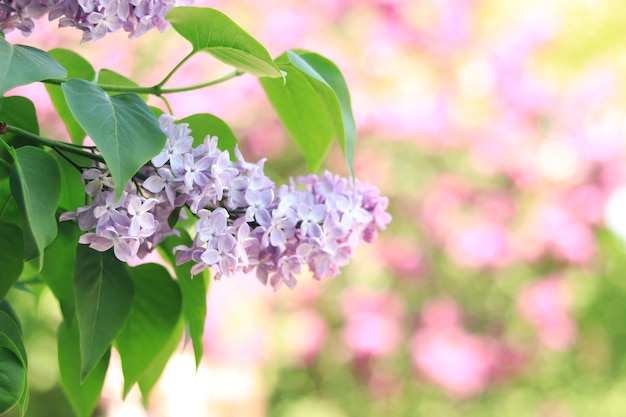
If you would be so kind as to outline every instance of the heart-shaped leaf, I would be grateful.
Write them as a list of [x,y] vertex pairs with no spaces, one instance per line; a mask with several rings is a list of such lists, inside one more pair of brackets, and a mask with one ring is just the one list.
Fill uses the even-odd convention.
[[60,195],[60,176],[59,169],[54,158],[41,149],[29,146],[14,149],[14,162],[10,175],[11,190],[21,211],[23,223],[24,249],[24,259],[28,260],[39,257],[38,269],[42,270],[44,249],[55,239],[57,232],[57,226],[55,214]]
[[115,258],[112,252],[98,252],[84,245],[78,245],[76,252],[76,259],[74,269],[74,281],[76,312],[80,333],[81,380],[85,379],[98,363],[110,347],[113,341],[123,327],[131,310],[133,295],[133,286],[131,278],[123,263]]
[[111,172],[116,188],[116,192],[118,199],[127,183],[141,167],[162,150],[165,144],[166,137],[160,128],[156,118],[148,106],[137,94],[127,93],[110,96],[96,85],[80,79],[72,79],[62,84],[63,91],[72,114],[95,143],[102,154]]
[[17,86],[30,84],[30,83],[51,78],[64,78],[67,72],[57,61],[44,51],[32,47],[21,45],[13,45],[3,38],[0,38],[0,96],[10,89]]
[[223,13],[210,8],[186,7],[177,7],[168,12],[166,18],[178,33],[190,42],[194,51],[205,51],[221,61],[258,77],[282,77],[283,75],[271,58],[266,48]]

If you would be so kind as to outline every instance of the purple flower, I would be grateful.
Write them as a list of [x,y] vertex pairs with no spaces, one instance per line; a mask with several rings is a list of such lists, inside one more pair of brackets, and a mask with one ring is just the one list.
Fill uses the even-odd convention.
[[317,279],[335,276],[354,254],[355,247],[364,241],[370,242],[376,237],[377,229],[382,229],[391,221],[387,209],[388,202],[375,187],[327,173],[317,176],[312,174],[291,180],[289,184],[278,187],[263,173],[264,160],[254,164],[245,161],[239,150],[235,149],[236,162],[231,161],[228,152],[218,150],[216,137],[206,136],[204,143],[195,148],[187,124],[175,124],[172,116],[160,116],[160,126],[168,137],[163,151],[151,161],[154,165],[142,168],[140,177],[127,185],[121,198],[115,201],[115,190],[106,169],[90,169],[83,172],[86,194],[92,198],[91,204],[79,208],[74,212],[62,214],[61,220],[76,220],[81,229],[89,232],[81,237],[80,243],[88,244],[96,250],[107,250],[113,247],[117,257],[124,262],[134,256],[145,256],[168,235],[176,234],[169,221],[175,207],[185,206],[192,215],[197,217],[194,227],[195,234],[191,246],[176,246],[176,263],[193,262],[191,269],[192,276],[210,267],[215,273],[215,278],[228,277],[237,271],[255,272],[259,281],[276,289],[284,284],[293,289],[305,264]]

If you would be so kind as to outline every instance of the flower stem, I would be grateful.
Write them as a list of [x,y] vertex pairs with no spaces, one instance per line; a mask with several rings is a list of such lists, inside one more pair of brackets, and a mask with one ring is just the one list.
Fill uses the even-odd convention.
[[104,163],[105,161],[101,155],[83,150],[82,146],[54,140],[42,137],[33,133],[11,125],[7,125],[8,132],[15,133],[33,140],[43,145],[56,150],[62,150],[68,153],[71,153],[75,155],[80,156],[96,161]]
[[[119,92],[121,93],[128,92],[140,94],[150,94],[161,98],[165,94],[191,91],[211,86],[224,82],[241,75],[245,72],[240,70],[236,70],[221,77],[207,82],[184,87],[170,88],[162,88],[162,82],[152,87],[132,86],[125,86],[109,84],[95,84],[104,91],[113,92]],[[68,80],[65,79],[48,79],[41,82],[48,84],[60,85]]]

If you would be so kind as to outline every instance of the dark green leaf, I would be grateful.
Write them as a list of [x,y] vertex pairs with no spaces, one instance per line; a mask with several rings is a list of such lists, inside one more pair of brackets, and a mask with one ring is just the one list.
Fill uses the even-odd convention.
[[[130,79],[123,75],[108,69],[101,69],[98,73],[97,80],[98,84],[113,85],[117,86],[138,87],[139,85],[134,81]],[[144,94],[140,94],[140,97],[145,101],[147,101],[148,96]],[[109,95],[117,95],[122,93],[116,92],[108,92]]]
[[290,63],[308,75],[325,83],[335,94],[341,109],[341,116],[333,114],[333,121],[335,125],[338,140],[345,156],[349,171],[354,176],[353,163],[357,136],[355,120],[352,112],[350,95],[347,84],[338,67],[330,60],[318,54],[309,52],[301,51],[296,52],[288,51],[288,56]]
[[166,140],[165,135],[160,129],[157,119],[146,104],[138,95],[129,93],[110,96],[97,86],[84,80],[73,79],[63,83],[62,88],[71,111],[82,127],[97,145],[107,163],[116,186],[117,197],[119,198],[126,184],[140,168],[163,149]]
[[17,86],[24,85],[51,78],[62,78],[66,76],[66,70],[47,53],[38,49],[32,47],[21,45],[13,45],[5,40],[4,38],[0,38],[0,96],[10,89]]
[[26,387],[26,369],[20,360],[11,350],[0,347],[0,414],[4,413],[19,403],[20,400]]
[[0,222],[0,269],[1,273],[0,278],[0,301],[6,294],[19,277],[23,269],[23,255],[24,257],[22,232],[20,228],[10,223]]
[[80,332],[81,379],[84,379],[98,363],[123,327],[130,312],[133,298],[133,286],[132,281],[123,263],[116,258],[111,251],[102,253],[95,251],[84,245],[78,245],[74,270],[74,279],[76,311]]
[[66,323],[72,323],[75,312],[75,302],[73,276],[73,272],[76,252],[74,248],[76,248],[79,237],[82,233],[78,228],[76,224],[72,222],[61,222],[59,225],[59,232],[57,237],[51,245],[46,249],[45,254],[46,261],[41,272],[42,277],[50,288],[52,292],[59,302],[64,319]]
[[338,100],[331,89],[323,82],[304,73],[290,64],[281,64],[280,68],[287,72],[287,81],[285,85],[281,80],[266,78],[261,78],[260,81],[269,100],[291,137],[301,149],[311,171],[317,171],[330,147],[333,139],[337,136],[335,120],[341,117],[341,111]]
[[126,395],[148,367],[152,363],[162,350],[163,344],[175,330],[181,314],[181,293],[177,282],[172,279],[168,271],[161,265],[150,263],[129,269],[131,275],[135,292],[131,312],[124,327],[116,339],[116,346],[121,358],[124,377],[124,395]]
[[180,120],[179,123],[188,123],[194,138],[194,147],[202,143],[207,135],[218,137],[218,147],[222,150],[229,150],[232,159],[233,157],[233,151],[238,142],[230,127],[221,119],[211,114],[195,114]]
[[13,320],[16,324],[20,332],[21,333],[22,333],[22,329],[21,324],[18,317],[16,313],[7,300],[6,299],[1,301],[0,302],[0,311],[2,311],[8,314]]
[[78,417],[90,417],[99,401],[110,357],[110,350],[107,350],[100,359],[91,373],[83,381],[81,377],[81,367],[78,359],[81,355],[79,329],[76,321],[70,326],[64,322],[60,324],[58,331],[58,360],[62,385],[72,407]]
[[11,190],[20,209],[23,221],[24,249],[25,260],[33,259],[39,256],[39,270],[43,266],[43,250],[56,238],[57,228],[55,213],[60,195],[60,176],[59,169],[54,159],[44,151],[38,148],[27,146],[15,150],[15,160],[10,175]]
[[207,309],[206,303],[206,299],[208,288],[208,273],[203,273],[193,277],[191,275],[191,263],[187,263],[180,265],[175,265],[175,257],[173,253],[173,248],[182,243],[187,245],[191,245],[191,240],[187,234],[183,232],[181,234],[183,241],[173,236],[169,236],[159,247],[161,253],[170,263],[174,269],[182,293],[183,303],[183,313],[188,324],[196,361],[198,367],[203,355],[203,343],[204,327]]
[[[66,127],[73,143],[81,144],[86,135],[85,131],[81,127],[72,114],[68,106],[60,86],[51,84],[46,84],[46,88],[56,111]],[[50,50],[49,54],[61,64],[67,71],[67,78],[78,78],[90,81],[94,79],[95,75],[95,71],[89,62],[78,54],[70,50],[57,48]]]
[[224,14],[214,9],[193,7],[176,7],[166,14],[166,18],[172,25],[177,32],[191,43],[194,51],[205,51],[224,63],[259,77],[282,77],[282,74],[271,58],[265,47]]
[[[16,357],[20,364],[23,373],[23,380],[21,384],[21,391],[17,397],[17,402],[12,405],[18,405],[18,414],[23,417],[28,399],[28,388],[27,357],[24,344],[21,326],[17,317],[11,307],[5,300],[0,303],[0,347],[9,351]],[[2,359],[0,359],[0,376],[2,375],[3,365],[10,365],[4,364]],[[10,382],[19,385],[19,381],[22,377],[17,376],[17,379]],[[10,378],[16,378],[16,375],[8,376]]]
[[0,333],[7,336],[12,343],[6,344],[0,343],[0,345],[10,349],[18,356],[25,366],[27,366],[27,355],[23,340],[22,332],[18,324],[11,315],[4,311],[0,311]]

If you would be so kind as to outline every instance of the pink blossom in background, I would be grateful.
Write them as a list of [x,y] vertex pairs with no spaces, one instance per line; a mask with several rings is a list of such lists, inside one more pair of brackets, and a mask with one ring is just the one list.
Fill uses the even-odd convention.
[[341,307],[345,320],[345,324],[342,331],[342,340],[346,347],[357,357],[378,357],[391,354],[399,347],[402,337],[402,321],[404,314],[404,302],[397,294],[388,292],[377,292],[354,288],[346,290],[342,296]]
[[575,343],[577,332],[577,326],[570,314],[571,294],[565,282],[557,276],[552,276],[531,283],[519,294],[518,307],[522,316],[534,326],[541,342],[547,347],[553,350],[560,351],[568,349]]
[[421,373],[433,382],[445,389],[448,394],[454,398],[462,398],[474,395],[484,390],[489,384],[492,374],[497,367],[496,357],[497,347],[496,342],[489,338],[470,334],[462,327],[459,308],[451,301],[447,300],[433,300],[423,307],[421,324],[414,332],[410,342],[410,352],[413,364]]
[[447,251],[455,262],[462,266],[473,268],[497,268],[507,266],[512,260],[512,252],[507,230],[503,227],[494,223],[493,222],[478,222],[464,229],[456,230],[449,235],[446,243]]
[[420,249],[417,244],[413,244],[399,239],[392,239],[380,244],[380,249],[379,254],[384,263],[391,268],[395,275],[402,277],[409,278],[415,281],[423,281],[425,277],[421,276],[425,268],[425,261]]
[[586,224],[574,216],[567,208],[554,204],[547,204],[539,207],[537,213],[537,227],[548,247],[554,255],[569,262],[577,264],[584,264],[590,261],[595,253],[595,237],[590,227]]
[[445,390],[452,399],[463,399],[480,393],[496,382],[509,377],[524,364],[524,355],[518,350],[508,346],[506,342],[489,335],[472,334],[464,328],[461,308],[453,300],[445,298],[433,298],[423,306],[418,325],[410,339],[409,350],[413,365],[422,375]]

